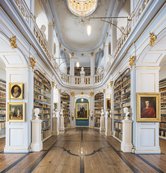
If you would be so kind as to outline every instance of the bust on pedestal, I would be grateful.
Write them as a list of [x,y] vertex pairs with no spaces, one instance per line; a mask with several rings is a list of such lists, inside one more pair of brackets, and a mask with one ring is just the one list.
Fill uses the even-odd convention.
[[106,113],[105,122],[105,135],[107,136],[111,136],[112,132],[112,122],[111,113],[111,109],[109,112],[109,109]]
[[125,119],[123,120],[122,121],[122,135],[121,150],[124,152],[132,152],[132,146],[133,148],[132,141],[132,120],[129,119],[129,114],[130,114],[127,107],[125,107],[124,110],[125,115]]
[[39,108],[35,108],[34,110],[35,116],[34,114],[35,118],[36,119],[32,120],[32,137],[31,150],[34,151],[41,151],[43,148],[42,133],[42,120],[41,120],[39,115],[40,111],[40,109]]

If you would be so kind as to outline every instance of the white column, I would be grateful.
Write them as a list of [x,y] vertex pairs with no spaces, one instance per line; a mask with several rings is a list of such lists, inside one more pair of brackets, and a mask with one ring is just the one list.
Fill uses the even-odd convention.
[[62,135],[65,131],[64,120],[63,112],[63,109],[61,109],[60,114],[60,118],[59,116],[60,120],[60,126],[59,131]]
[[[25,121],[23,122],[6,122],[6,142],[4,151],[7,152],[18,152],[16,153],[23,152],[29,152],[30,148],[29,147],[31,143],[31,122],[33,111],[33,82],[34,78],[33,77],[33,72],[31,68],[22,66],[21,68],[20,65],[18,69],[18,67],[7,67],[6,70],[7,93],[6,100],[7,103],[12,102],[20,102],[25,103],[25,108],[26,106],[25,113]],[[15,83],[23,83],[24,85],[24,98],[21,100],[10,100],[9,97],[9,84],[10,82]]]
[[53,23],[51,22],[49,22],[48,27],[48,48],[50,52],[51,55],[55,54],[54,53],[54,43],[53,30]]
[[105,123],[105,135],[107,136],[111,136],[112,132],[112,124],[111,113],[107,111],[106,110]]
[[[111,28],[111,37],[112,35],[111,39],[112,37],[111,42],[111,48],[113,54],[115,50],[117,45],[117,28],[116,27],[112,25]],[[117,22],[115,21],[113,21],[113,24],[117,25]]]
[[[135,78],[133,77],[131,79],[131,84],[134,83],[136,84],[135,88],[135,92],[134,93],[134,88],[132,88],[132,94],[135,99],[134,102],[135,103],[132,107],[133,116],[132,116],[134,120],[134,128],[133,135],[134,139],[135,153],[160,153],[159,138],[159,123],[157,122],[137,122],[136,118],[137,114],[136,107],[136,99],[135,97],[136,93],[154,93],[159,92],[159,67],[155,67],[149,66],[151,67],[146,66],[146,67],[147,68],[138,66],[138,67],[133,68],[133,76],[134,76],[135,73]],[[132,100],[131,104],[133,102]]]
[[90,100],[90,112],[89,123],[89,127],[94,127],[94,94],[89,94],[91,95]]
[[71,58],[70,61],[70,75],[71,79],[70,77],[70,83],[74,84],[74,73],[75,63],[75,59]]
[[105,130],[105,123],[104,110],[102,108],[101,112],[100,123],[100,133],[103,134],[104,134]]
[[70,123],[71,127],[75,127],[75,118],[74,113],[75,115],[74,110],[75,110],[74,107],[75,103],[74,105],[74,97],[75,99],[74,95],[72,96],[70,96]]
[[82,85],[85,84],[85,80],[84,82],[85,78],[85,72],[83,67],[82,66],[80,73],[81,79],[81,83]]
[[90,64],[91,78],[91,84],[95,83],[94,82],[95,68],[95,54],[93,54],[90,59]]

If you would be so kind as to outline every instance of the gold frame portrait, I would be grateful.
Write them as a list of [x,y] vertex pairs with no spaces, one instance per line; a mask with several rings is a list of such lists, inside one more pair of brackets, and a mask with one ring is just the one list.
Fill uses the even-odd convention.
[[[9,83],[9,99],[18,100],[24,99],[24,84],[22,83]],[[15,87],[19,88],[17,89],[17,93],[16,94],[18,95],[14,96],[13,91],[14,93],[14,87]]]
[[[89,103],[76,103],[76,110],[75,108],[76,112],[76,119],[88,119],[89,117]],[[81,105],[82,104],[86,105],[87,109],[87,117],[85,118],[78,117],[78,105]]]
[[[12,122],[25,122],[25,103],[21,102],[16,102],[12,103],[14,102],[10,103],[12,102],[8,103],[7,108],[7,121]],[[14,110],[11,110],[12,109]],[[18,114],[20,115],[17,115]]]
[[[137,93],[137,122],[160,122],[160,93]],[[153,117],[154,116],[156,117]]]

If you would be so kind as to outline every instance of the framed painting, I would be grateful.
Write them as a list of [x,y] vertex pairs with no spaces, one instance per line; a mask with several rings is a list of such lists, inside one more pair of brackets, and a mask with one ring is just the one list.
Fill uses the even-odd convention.
[[76,103],[76,118],[79,119],[88,119],[89,105],[88,103]]
[[12,122],[24,122],[25,120],[25,103],[19,102],[21,103],[14,102],[16,103],[8,103],[7,112],[7,121]]
[[158,93],[137,93],[137,121],[140,122],[159,122],[160,120],[160,94]]
[[9,99],[12,99],[19,100],[24,98],[24,84],[22,83],[10,83],[9,86]]

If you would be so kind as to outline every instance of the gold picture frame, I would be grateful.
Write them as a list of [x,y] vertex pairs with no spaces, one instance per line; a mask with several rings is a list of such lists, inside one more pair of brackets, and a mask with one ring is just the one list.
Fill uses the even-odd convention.
[[160,122],[160,94],[158,93],[137,93],[137,121],[140,122]]
[[8,103],[7,110],[7,121],[12,122],[24,122],[25,120],[25,103],[21,102],[16,102],[12,103],[14,102],[10,103],[12,102]]
[[24,98],[24,84],[22,83],[9,83],[9,99],[20,100]]
[[76,119],[88,119],[89,117],[89,103],[76,103]]

